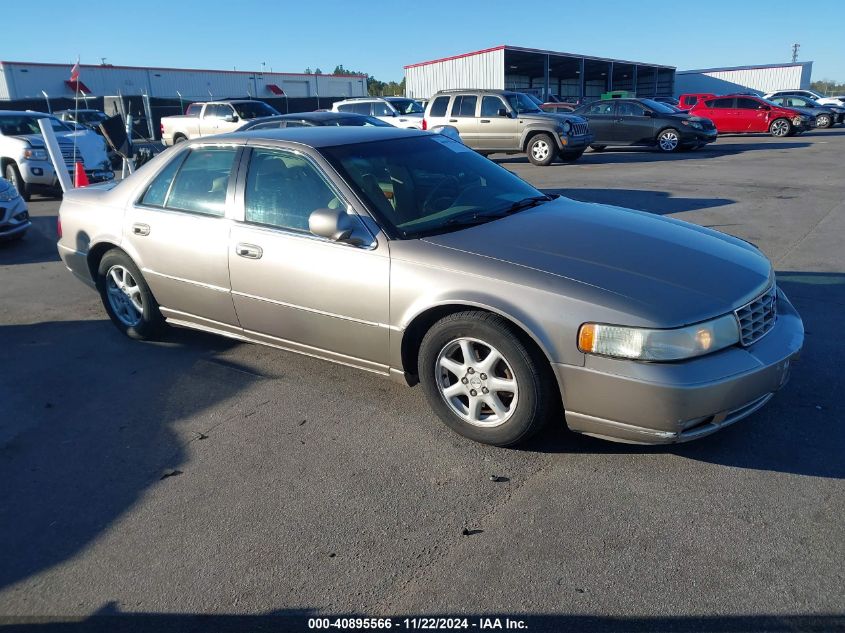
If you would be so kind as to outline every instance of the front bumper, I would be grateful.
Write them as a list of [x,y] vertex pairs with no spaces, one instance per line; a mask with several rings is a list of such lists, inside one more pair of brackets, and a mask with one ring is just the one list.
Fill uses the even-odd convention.
[[19,197],[9,202],[0,202],[0,240],[12,239],[23,234],[31,227],[31,223],[26,205],[22,198]]
[[585,150],[594,140],[594,135],[590,132],[589,134],[573,135],[558,135],[557,140],[558,140],[559,150],[565,152],[572,152]]
[[[47,161],[21,161],[19,165],[24,183],[38,187],[55,188],[60,186],[57,176],[52,164]],[[114,172],[106,169],[96,169],[90,170],[86,169],[85,171],[88,178],[91,183],[109,181],[114,179]],[[67,169],[72,181],[73,179],[73,170]]]
[[699,145],[708,144],[716,141],[718,137],[718,131],[715,129],[705,129],[699,130],[692,128],[687,128],[681,131],[681,145]]
[[744,418],[759,409],[787,382],[792,362],[799,356],[805,332],[800,317],[782,291],[778,290],[778,319],[772,330],[748,348],[732,347],[710,355],[676,363],[646,363],[588,356],[584,367],[558,364],[554,367],[563,396],[567,424],[571,430],[616,441],[646,444],[664,444],[688,441],[708,435]]

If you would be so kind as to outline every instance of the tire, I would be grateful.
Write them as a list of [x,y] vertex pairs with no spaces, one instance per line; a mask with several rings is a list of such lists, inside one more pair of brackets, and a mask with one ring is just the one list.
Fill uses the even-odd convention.
[[547,134],[537,134],[529,140],[526,148],[526,152],[529,160],[532,164],[539,166],[548,166],[554,161],[557,151],[557,146],[551,136]]
[[[422,340],[418,364],[418,374],[431,406],[446,425],[456,432],[475,441],[496,446],[508,446],[523,442],[540,430],[557,407],[559,401],[554,381],[541,354],[525,346],[513,326],[503,318],[494,314],[476,311],[465,311],[446,316],[431,327]],[[491,370],[485,363],[495,353],[499,355]],[[465,363],[465,350],[476,357]],[[478,403],[478,408],[471,408],[472,403]]]
[[821,114],[816,117],[816,127],[824,129],[830,128],[833,124],[833,120],[831,116],[827,114]]
[[592,151],[597,152],[603,152],[606,148],[608,146],[602,145],[591,145],[590,147]]
[[5,178],[13,184],[20,194],[23,199],[28,202],[31,198],[31,189],[29,185],[24,182],[18,167],[14,162],[9,162],[6,166],[4,172]]
[[584,150],[579,150],[581,151],[561,152],[559,153],[559,157],[561,161],[566,162],[574,162],[578,160],[583,156]]
[[187,139],[184,135],[180,134],[178,134],[173,137],[173,144],[175,145],[185,141],[187,141]]
[[791,122],[785,118],[778,118],[771,123],[769,127],[769,133],[775,137],[785,137],[793,134],[793,127]]
[[681,143],[680,138],[680,134],[675,128],[668,128],[661,131],[656,138],[656,146],[661,152],[670,153],[677,151],[680,147]]
[[98,267],[97,286],[104,306],[114,325],[128,337],[138,340],[148,340],[156,338],[163,328],[164,322],[157,303],[138,268],[127,254],[117,249],[112,249],[104,255]]

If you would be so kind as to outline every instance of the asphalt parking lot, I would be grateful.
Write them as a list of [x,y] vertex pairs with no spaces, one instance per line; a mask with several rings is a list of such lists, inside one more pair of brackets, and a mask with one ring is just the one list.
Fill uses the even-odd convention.
[[501,163],[542,189],[585,201],[631,207],[715,228],[757,243],[774,262],[780,283],[806,322],[806,348],[789,384],[759,413],[717,434],[687,445],[655,448],[615,444],[570,433],[557,424],[522,450],[477,445],[448,431],[428,408],[422,393],[343,366],[174,328],[159,344],[127,340],[108,322],[98,297],[67,273],[54,250],[57,201],[35,197],[30,205],[35,227],[22,243],[0,245],[0,482],[0,625],[18,616],[21,628],[35,631],[49,616],[91,624],[100,616],[131,613],[158,630],[301,630],[311,615],[494,615],[528,619],[531,630],[845,631],[845,406],[842,399],[845,311],[845,127],[790,138],[727,136],[705,149],[666,156],[647,151],[588,152],[577,164],[533,167],[522,157],[501,157]]

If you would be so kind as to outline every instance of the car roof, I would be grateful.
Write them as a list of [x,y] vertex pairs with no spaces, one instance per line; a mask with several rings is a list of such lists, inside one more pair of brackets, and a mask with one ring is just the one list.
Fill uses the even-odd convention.
[[56,118],[54,114],[47,113],[38,111],[28,111],[6,110],[0,110],[0,116],[8,115],[11,116],[30,116],[47,117],[51,117]]
[[291,128],[260,130],[249,130],[199,139],[197,141],[219,140],[224,139],[236,141],[252,142],[261,140],[286,141],[298,143],[316,148],[338,146],[432,135],[432,133],[394,127],[386,128],[382,127],[332,126],[317,126],[319,127]]

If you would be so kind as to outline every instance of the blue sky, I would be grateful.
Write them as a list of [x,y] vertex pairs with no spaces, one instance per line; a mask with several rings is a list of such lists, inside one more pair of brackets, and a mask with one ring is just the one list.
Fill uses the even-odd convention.
[[[485,1],[467,0],[384,1],[367,3],[330,0],[306,2],[237,0],[196,3],[190,1],[129,3],[128,29],[107,35],[97,29],[89,7],[76,13],[66,1],[41,0],[38,5],[62,16],[27,28],[7,28],[0,40],[0,60],[73,63],[78,53],[84,63],[99,63],[102,56],[114,65],[124,65],[259,70],[262,61],[277,71],[302,72],[307,66],[331,72],[337,64],[368,72],[383,80],[401,80],[404,65],[503,44],[540,48],[677,66],[678,70],[789,61],[793,42],[801,42],[799,61],[814,61],[813,80],[827,78],[845,82],[845,36],[841,6],[825,17],[805,2],[781,1],[754,2],[713,0],[692,3],[686,0],[578,2],[534,0]],[[143,10],[149,10],[149,27],[144,28]],[[108,3],[117,12],[125,3]]]

